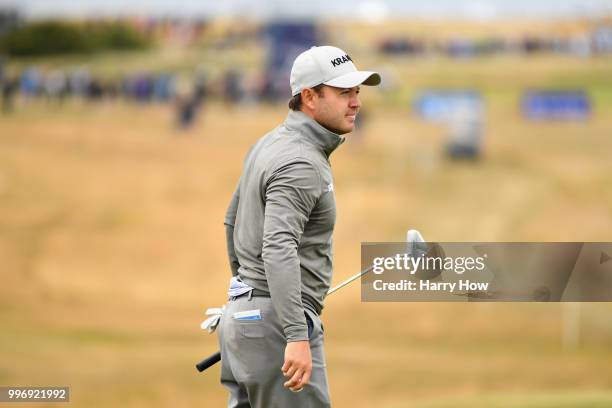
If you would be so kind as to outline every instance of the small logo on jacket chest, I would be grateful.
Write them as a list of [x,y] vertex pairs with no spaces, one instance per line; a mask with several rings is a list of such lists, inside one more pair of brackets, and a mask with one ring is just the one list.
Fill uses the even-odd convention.
[[330,183],[327,187],[327,192],[333,192],[334,190],[334,188],[333,183]]

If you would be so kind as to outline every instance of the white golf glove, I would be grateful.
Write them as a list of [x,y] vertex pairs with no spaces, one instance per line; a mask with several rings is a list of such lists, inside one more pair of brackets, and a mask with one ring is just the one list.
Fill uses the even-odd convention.
[[220,308],[211,308],[207,309],[205,314],[209,317],[201,323],[201,328],[208,331],[209,333],[213,333],[216,329],[223,313],[224,313],[225,305]]

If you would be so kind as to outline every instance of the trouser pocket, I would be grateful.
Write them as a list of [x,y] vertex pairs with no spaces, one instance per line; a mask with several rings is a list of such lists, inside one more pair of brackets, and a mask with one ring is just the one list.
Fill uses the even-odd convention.
[[304,314],[307,322],[308,330],[308,338],[311,340],[314,329],[314,324],[312,319],[309,314],[305,311],[304,310]]

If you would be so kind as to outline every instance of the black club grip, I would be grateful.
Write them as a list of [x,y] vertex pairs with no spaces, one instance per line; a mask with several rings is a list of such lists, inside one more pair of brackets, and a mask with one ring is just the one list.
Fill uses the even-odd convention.
[[201,361],[197,364],[196,363],[196,368],[199,372],[203,372],[203,371],[212,366],[221,360],[221,354],[220,352],[216,352],[216,353]]

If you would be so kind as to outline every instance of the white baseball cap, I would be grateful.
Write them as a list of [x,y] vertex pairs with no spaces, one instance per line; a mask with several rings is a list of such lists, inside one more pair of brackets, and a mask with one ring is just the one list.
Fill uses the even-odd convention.
[[379,73],[371,71],[358,71],[353,62],[346,52],[338,48],[331,46],[315,46],[301,53],[294,61],[290,76],[290,84],[293,97],[306,88],[311,88],[320,84],[324,84],[329,86],[343,88],[351,88],[360,85],[376,85],[380,84],[381,80]]

